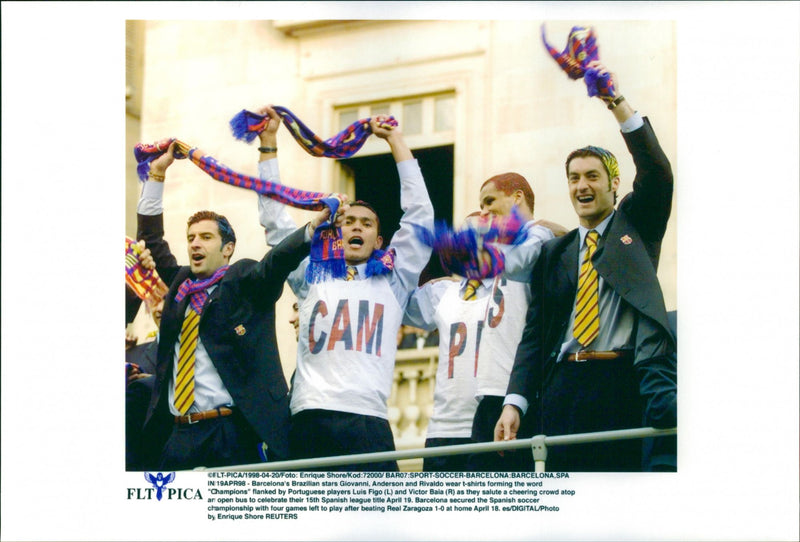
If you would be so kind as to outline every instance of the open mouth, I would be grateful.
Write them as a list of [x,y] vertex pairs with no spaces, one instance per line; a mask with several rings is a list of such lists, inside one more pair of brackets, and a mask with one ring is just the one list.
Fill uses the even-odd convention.
[[589,203],[593,201],[595,196],[591,195],[583,195],[581,196],[577,196],[576,198],[579,203]]
[[355,248],[359,248],[363,246],[364,242],[362,238],[355,236],[357,237],[353,237],[348,241],[348,245]]
[[192,262],[194,263],[198,263],[202,261],[205,257],[204,255],[200,254],[193,254],[191,257]]

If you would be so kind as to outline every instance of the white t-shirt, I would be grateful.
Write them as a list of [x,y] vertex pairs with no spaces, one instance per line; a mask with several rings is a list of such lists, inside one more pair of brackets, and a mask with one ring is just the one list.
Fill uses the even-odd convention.
[[495,278],[488,300],[487,312],[482,331],[477,366],[477,394],[479,399],[485,396],[505,396],[518,345],[525,325],[527,312],[531,296],[529,283],[509,280],[503,276]]
[[478,402],[475,396],[476,388],[476,348],[487,305],[487,298],[466,301],[461,298],[458,282],[437,283],[447,288],[436,309],[433,319],[439,331],[439,357],[434,394],[434,402],[433,411],[427,427],[427,438],[462,438],[471,436],[473,421]]
[[354,281],[334,280],[309,285],[308,294],[300,307],[297,367],[290,408],[293,415],[307,409],[323,409],[388,418],[387,401],[391,392],[396,351],[396,339],[403,311],[392,290],[386,274]]

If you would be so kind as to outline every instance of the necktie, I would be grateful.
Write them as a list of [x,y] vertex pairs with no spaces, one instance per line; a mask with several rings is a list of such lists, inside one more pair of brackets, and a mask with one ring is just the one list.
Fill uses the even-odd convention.
[[573,329],[573,335],[578,342],[585,347],[589,345],[598,335],[599,331],[598,290],[598,278],[597,273],[592,264],[591,258],[597,248],[598,233],[592,229],[586,236],[587,249],[584,256],[580,271]]
[[480,285],[482,281],[475,279],[469,279],[465,288],[463,295],[463,300],[471,300],[476,298],[476,290]]
[[174,403],[177,410],[183,415],[188,411],[194,401],[194,382],[195,352],[198,334],[198,327],[200,316],[190,305],[181,330],[178,367],[175,388],[175,394]]
[[350,281],[354,280],[358,273],[357,268],[354,266],[347,266],[346,273],[346,281]]

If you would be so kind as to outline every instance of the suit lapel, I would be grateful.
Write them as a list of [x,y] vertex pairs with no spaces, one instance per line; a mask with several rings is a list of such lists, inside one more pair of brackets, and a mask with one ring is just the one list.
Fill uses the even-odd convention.
[[570,289],[577,289],[578,259],[580,237],[576,229],[574,234],[564,247],[560,257],[560,264],[566,271],[565,275],[569,281]]

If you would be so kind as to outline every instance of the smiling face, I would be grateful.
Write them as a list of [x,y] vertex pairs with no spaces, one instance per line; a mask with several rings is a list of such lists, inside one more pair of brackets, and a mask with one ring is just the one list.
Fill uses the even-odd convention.
[[234,248],[234,243],[228,242],[223,246],[217,222],[215,220],[205,219],[197,222],[189,226],[187,232],[188,252],[191,270],[197,278],[208,278],[219,268],[228,264]]
[[498,189],[493,182],[488,182],[482,188],[479,194],[481,214],[485,215],[490,214],[497,216],[510,216],[513,205],[519,205],[523,198],[521,191],[515,191],[508,195]]
[[345,260],[348,265],[356,265],[367,261],[375,250],[381,248],[383,240],[378,233],[378,219],[375,213],[367,207],[353,204],[347,210],[342,219],[341,228],[344,245]]
[[613,211],[615,194],[619,184],[619,177],[610,180],[601,160],[594,156],[574,157],[568,164],[567,169],[569,192],[573,206],[579,218],[581,225],[590,229],[595,227]]

